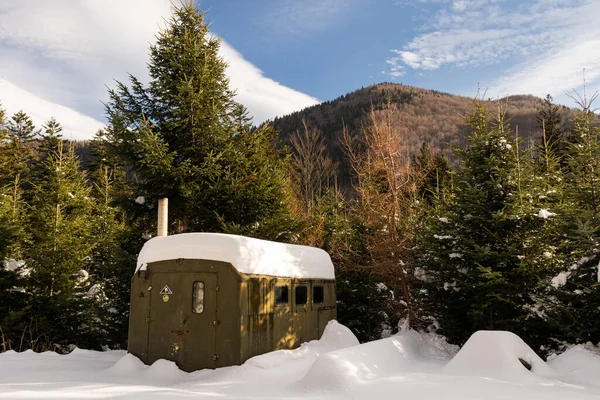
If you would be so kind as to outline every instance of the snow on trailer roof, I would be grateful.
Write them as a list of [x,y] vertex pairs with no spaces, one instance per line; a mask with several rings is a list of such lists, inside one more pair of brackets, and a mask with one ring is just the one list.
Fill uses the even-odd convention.
[[328,253],[321,249],[307,246],[295,245],[281,243],[234,235],[213,233],[185,233],[176,235],[156,237],[146,242],[139,254],[136,271],[145,270],[148,264],[153,262],[180,259],[201,259],[228,262],[241,273],[282,277],[314,279],[335,279],[334,268]]

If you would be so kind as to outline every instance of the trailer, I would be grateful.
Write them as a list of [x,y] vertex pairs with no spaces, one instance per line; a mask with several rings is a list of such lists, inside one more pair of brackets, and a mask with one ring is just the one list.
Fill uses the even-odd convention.
[[335,277],[333,264],[327,252],[313,247],[286,244],[233,235],[210,233],[187,233],[168,236],[159,236],[148,241],[140,252],[135,273],[132,279],[128,351],[149,365],[162,358],[173,361],[184,371],[239,365],[251,357],[274,350],[295,348],[304,342],[320,338],[328,322],[336,317]]

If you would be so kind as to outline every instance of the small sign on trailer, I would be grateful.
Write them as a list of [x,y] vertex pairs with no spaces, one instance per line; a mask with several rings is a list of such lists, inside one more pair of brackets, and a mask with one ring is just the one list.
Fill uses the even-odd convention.
[[161,295],[172,295],[173,293],[169,287],[168,285],[165,285],[163,289],[160,292]]

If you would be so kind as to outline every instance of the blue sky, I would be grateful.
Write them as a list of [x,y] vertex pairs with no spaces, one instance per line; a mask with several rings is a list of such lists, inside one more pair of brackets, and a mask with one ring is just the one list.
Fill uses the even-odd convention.
[[[544,96],[549,92],[561,103],[572,104],[566,93],[581,86],[582,69],[586,69],[588,90],[600,89],[600,0],[201,0],[201,6],[208,10],[213,33],[223,38],[221,55],[231,63],[228,72],[232,85],[238,92],[238,100],[248,107],[256,122],[282,115],[377,82],[391,81],[470,96],[475,95],[479,84],[491,97],[523,93]],[[127,72],[146,80],[147,47],[171,10],[169,0],[1,0],[0,5],[0,103],[11,113],[24,108],[39,125],[53,115],[64,125],[66,135],[78,139],[88,138],[105,123],[102,102],[106,98],[106,86],[113,86],[113,79],[126,80]]]
[[[324,100],[328,100],[367,85],[384,81],[394,81],[432,88],[443,86],[446,90],[455,91],[463,88],[453,79],[448,79],[447,73],[409,73],[402,76],[392,76],[390,66],[386,61],[395,54],[390,51],[409,41],[423,30],[428,20],[442,5],[434,3],[414,3],[395,0],[335,0],[303,1],[271,0],[255,1],[233,0],[229,1],[205,0],[201,4],[208,9],[213,31],[242,53],[246,59],[264,71],[266,75],[286,85]],[[477,91],[476,80],[470,89]]]

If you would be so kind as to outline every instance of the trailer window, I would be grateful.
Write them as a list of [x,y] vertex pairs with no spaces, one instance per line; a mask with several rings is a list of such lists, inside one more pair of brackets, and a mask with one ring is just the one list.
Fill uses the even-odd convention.
[[298,305],[302,305],[307,303],[307,292],[308,294],[307,286],[296,286],[295,291],[295,304]]
[[198,281],[193,284],[193,312],[199,314],[203,312],[204,308],[204,282]]
[[277,305],[284,304],[288,304],[289,300],[289,290],[287,285],[285,286],[276,286],[275,289],[275,304]]
[[313,303],[315,304],[319,304],[324,302],[324,290],[323,286],[313,286]]

